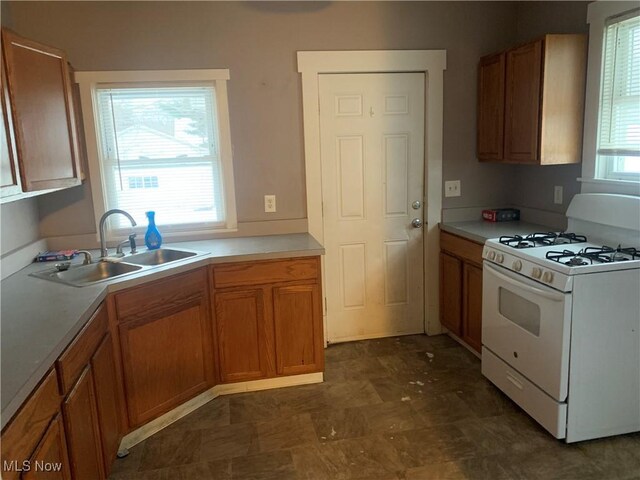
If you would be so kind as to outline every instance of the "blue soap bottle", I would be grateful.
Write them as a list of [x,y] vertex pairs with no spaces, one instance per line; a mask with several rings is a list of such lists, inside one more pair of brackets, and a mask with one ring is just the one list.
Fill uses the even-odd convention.
[[152,211],[145,212],[149,222],[148,228],[145,235],[145,243],[148,249],[151,250],[160,248],[162,241],[162,237],[156,226],[155,221],[155,213],[156,212]]

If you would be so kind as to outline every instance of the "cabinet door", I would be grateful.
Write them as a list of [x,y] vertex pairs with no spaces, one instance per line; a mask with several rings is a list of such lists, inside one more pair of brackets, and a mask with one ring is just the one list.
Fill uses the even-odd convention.
[[478,159],[489,161],[498,161],[503,159],[504,137],[504,113],[505,91],[505,53],[484,57],[480,60],[478,78],[477,150]]
[[463,296],[464,300],[463,305],[463,340],[480,353],[482,344],[482,269],[469,263],[465,263],[463,269]]
[[112,339],[111,335],[107,334],[93,356],[91,362],[93,373],[97,407],[105,472],[108,476],[111,466],[116,457],[121,438],[120,431],[121,416],[118,385],[117,381]]
[[264,378],[268,377],[268,363],[270,356],[269,352],[273,350],[265,314],[265,291],[261,288],[236,291],[219,291],[214,294],[216,333],[217,333],[220,375],[222,382],[232,382]]
[[289,375],[323,371],[323,332],[320,287],[316,284],[308,285],[286,286],[274,288],[273,293],[276,363],[276,370],[278,375]]
[[208,301],[208,297],[203,296],[182,304],[176,299],[163,311],[152,313],[145,317],[121,323],[119,329],[128,413],[131,427],[137,427],[159,416],[205,390],[213,384],[213,354]]
[[66,56],[62,51],[20,37],[3,29],[2,36],[12,115],[22,187],[26,191],[34,191],[80,185],[80,172],[74,109],[71,94],[71,88]]
[[17,194],[22,192],[19,179],[14,138],[13,125],[9,108],[9,100],[6,82],[6,70],[3,66],[0,78],[0,104],[2,116],[0,127],[0,197],[6,197]]
[[30,465],[31,469],[23,474],[22,478],[25,480],[68,480],[71,478],[69,468],[69,463],[65,436],[61,416],[59,413],[52,421],[45,434],[32,456],[30,460]]
[[71,391],[63,403],[63,411],[72,475],[74,479],[101,479],[105,478],[103,466],[102,451],[96,402],[94,391],[93,373],[90,366],[87,366]]
[[509,50],[506,55],[506,91],[505,124],[505,160],[524,163],[538,163],[541,87],[542,41],[536,41],[515,49]]
[[440,316],[442,325],[458,336],[462,336],[462,317],[461,313],[462,299],[462,262],[457,258],[442,252],[440,254],[440,273],[441,277],[440,286]]

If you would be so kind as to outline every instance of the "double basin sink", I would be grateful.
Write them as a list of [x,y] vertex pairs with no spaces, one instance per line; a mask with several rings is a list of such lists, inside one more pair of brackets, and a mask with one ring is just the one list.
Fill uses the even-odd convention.
[[31,274],[36,277],[80,287],[85,286],[112,279],[128,274],[138,272],[142,270],[202,255],[203,253],[193,251],[161,248],[154,250],[149,250],[144,252],[123,257],[120,261],[102,261],[85,265],[72,265],[66,270],[49,269]]

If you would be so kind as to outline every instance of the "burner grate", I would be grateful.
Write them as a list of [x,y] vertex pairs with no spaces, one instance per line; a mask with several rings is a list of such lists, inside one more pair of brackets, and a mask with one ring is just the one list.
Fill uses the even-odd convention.
[[517,249],[530,248],[541,246],[546,246],[566,244],[583,243],[588,240],[585,236],[572,233],[562,232],[558,234],[551,232],[536,232],[525,236],[517,235],[500,236],[499,242],[504,245],[510,246]]
[[587,247],[576,252],[565,249],[561,252],[557,251],[550,251],[546,253],[546,259],[550,260],[570,266],[579,266],[588,265],[596,263],[607,263],[634,260],[640,260],[640,250],[633,248],[624,248],[620,246],[614,248],[606,246],[600,247]]

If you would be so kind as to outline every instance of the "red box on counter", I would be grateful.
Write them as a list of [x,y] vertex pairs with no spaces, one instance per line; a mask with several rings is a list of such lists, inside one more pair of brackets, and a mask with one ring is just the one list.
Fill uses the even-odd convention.
[[484,220],[492,222],[519,221],[520,217],[520,212],[518,209],[510,208],[505,208],[503,209],[487,209],[482,211],[482,216]]

